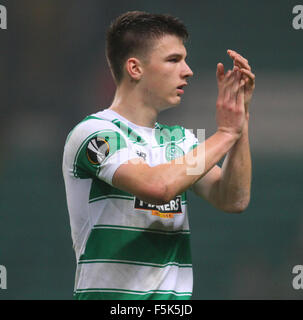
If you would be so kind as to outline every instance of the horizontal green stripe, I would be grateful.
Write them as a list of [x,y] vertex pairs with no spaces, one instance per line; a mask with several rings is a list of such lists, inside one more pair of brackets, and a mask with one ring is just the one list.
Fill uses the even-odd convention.
[[108,199],[113,199],[130,200],[134,200],[134,197],[128,196],[117,195],[111,194],[113,195],[102,196],[98,196],[100,197],[94,198],[89,200],[90,204],[92,202]]
[[121,199],[133,199],[134,197],[133,195],[123,191],[110,185],[107,183],[99,179],[93,179],[91,186],[89,198],[89,202],[92,202],[100,200],[106,199],[106,197],[113,198],[115,195],[117,199],[120,196]]
[[[109,195],[100,196],[93,198],[89,200],[89,203],[104,200],[109,199],[113,199],[130,200],[134,200],[134,196],[119,195],[111,194],[107,194]],[[187,201],[181,201],[182,206],[187,204]]]
[[165,233],[138,231],[108,228],[94,228],[91,232],[87,242],[84,254],[81,255],[80,260],[95,260],[99,259],[112,260],[124,260],[144,263],[165,264],[171,262],[175,262],[181,264],[191,264],[190,243],[190,235],[182,233]]
[[129,226],[113,225],[109,225],[101,224],[99,225],[95,225],[94,224],[93,229],[101,228],[105,229],[106,228],[112,229],[116,229],[136,231],[141,231],[158,233],[169,234],[174,234],[185,233],[189,234],[190,232],[190,230],[182,230],[184,229],[178,230],[165,230],[148,228],[136,227]]
[[98,259],[94,260],[82,260],[77,264],[96,263],[117,263],[122,264],[135,265],[153,267],[160,268],[164,268],[168,266],[177,266],[181,268],[192,268],[192,264],[180,264],[175,262],[171,262],[164,264],[144,263],[129,261],[113,260]]
[[81,300],[190,300],[192,292],[181,292],[179,293],[175,291],[165,290],[136,291],[127,290],[119,289],[99,289],[93,288],[95,289],[78,289],[74,295],[74,299]]

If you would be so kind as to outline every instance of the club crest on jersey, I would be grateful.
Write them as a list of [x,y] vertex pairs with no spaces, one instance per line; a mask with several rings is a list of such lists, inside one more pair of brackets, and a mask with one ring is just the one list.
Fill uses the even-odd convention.
[[162,205],[157,205],[149,204],[137,198],[135,198],[135,203],[134,205],[135,209],[146,210],[151,211],[152,215],[154,215],[158,216],[162,218],[173,218],[175,214],[182,214],[181,197],[182,196],[176,196],[176,197],[169,202],[169,203]]
[[170,161],[176,158],[183,156],[184,154],[183,150],[178,146],[174,143],[172,142],[167,145],[165,150],[165,154],[167,161]]
[[102,138],[100,137],[95,137],[90,140],[87,146],[87,150],[86,151],[87,157],[90,162],[91,163],[95,165],[101,164],[105,159],[108,156],[110,148],[108,142]]

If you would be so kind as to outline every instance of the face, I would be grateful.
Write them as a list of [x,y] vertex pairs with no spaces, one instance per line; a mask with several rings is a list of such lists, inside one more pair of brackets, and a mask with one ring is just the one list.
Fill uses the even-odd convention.
[[166,35],[156,41],[148,56],[148,61],[143,63],[143,75],[140,84],[143,91],[143,95],[146,104],[155,106],[160,111],[172,106],[179,104],[184,93],[184,88],[187,84],[187,78],[194,74],[185,61],[186,55],[186,50],[181,39],[175,36],[170,35]]

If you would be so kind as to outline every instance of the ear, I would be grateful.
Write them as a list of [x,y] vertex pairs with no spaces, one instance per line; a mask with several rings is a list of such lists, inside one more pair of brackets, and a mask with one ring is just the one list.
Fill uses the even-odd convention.
[[143,69],[142,64],[139,59],[132,57],[126,60],[126,69],[127,73],[130,77],[132,80],[139,81],[142,77],[143,73]]

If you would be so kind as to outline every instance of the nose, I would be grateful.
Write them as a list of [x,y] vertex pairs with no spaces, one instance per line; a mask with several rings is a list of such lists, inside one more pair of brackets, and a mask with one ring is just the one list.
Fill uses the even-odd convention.
[[184,78],[192,77],[194,73],[193,72],[186,62],[184,62],[184,67],[183,72],[182,74]]

